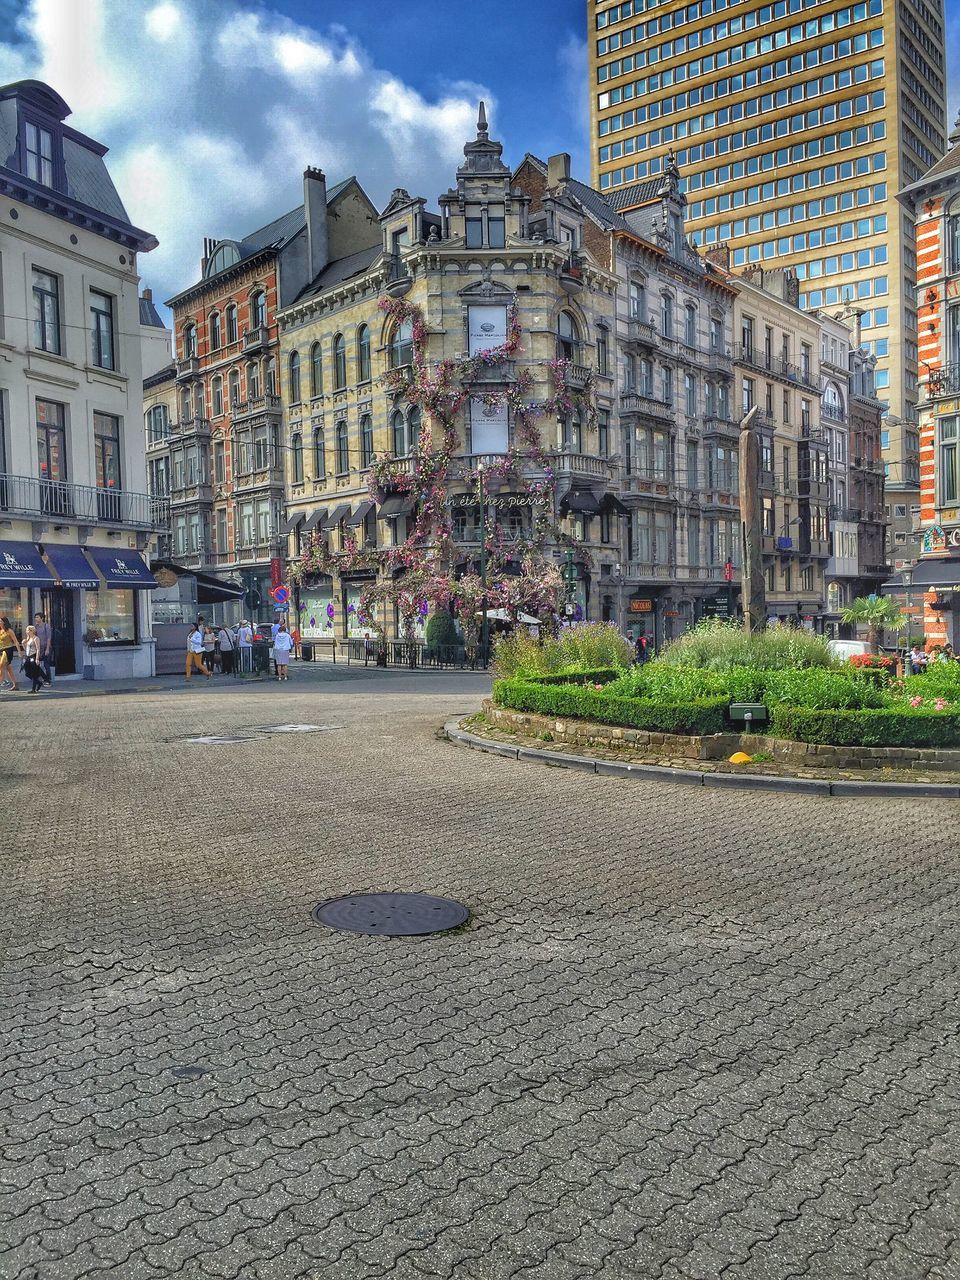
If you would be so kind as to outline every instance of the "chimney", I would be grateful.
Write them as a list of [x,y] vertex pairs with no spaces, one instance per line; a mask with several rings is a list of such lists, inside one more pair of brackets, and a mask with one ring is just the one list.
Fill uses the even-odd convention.
[[854,343],[857,349],[862,348],[862,328],[864,312],[861,310],[854,310],[852,314],[854,321]]
[[203,237],[203,246],[201,262],[201,274],[205,273],[208,261],[215,247],[217,242],[214,238],[208,237]]
[[552,188],[558,187],[570,178],[570,168],[571,158],[568,153],[560,153],[549,157],[548,162],[547,187]]
[[704,255],[707,261],[724,270],[730,271],[730,250],[727,244],[722,243],[708,247],[705,251]]
[[311,282],[324,270],[329,260],[327,193],[325,175],[319,168],[309,167],[304,172],[303,178],[305,219],[307,236],[307,277]]

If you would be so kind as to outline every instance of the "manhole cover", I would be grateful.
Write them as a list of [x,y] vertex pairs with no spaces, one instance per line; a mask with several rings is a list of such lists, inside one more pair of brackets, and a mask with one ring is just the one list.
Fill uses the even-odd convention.
[[469,910],[462,905],[448,899],[417,893],[361,893],[328,900],[317,905],[312,914],[315,921],[335,930],[382,936],[415,936],[450,930],[469,920]]
[[257,740],[256,735],[245,734],[247,735],[206,735],[187,737],[185,741],[192,744],[209,745],[216,745],[233,744]]

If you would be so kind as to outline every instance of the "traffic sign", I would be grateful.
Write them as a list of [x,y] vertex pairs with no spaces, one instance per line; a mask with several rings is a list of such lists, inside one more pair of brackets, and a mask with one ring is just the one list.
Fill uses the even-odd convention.
[[290,596],[289,588],[284,584],[279,584],[271,590],[271,595],[278,606],[284,607],[288,604]]

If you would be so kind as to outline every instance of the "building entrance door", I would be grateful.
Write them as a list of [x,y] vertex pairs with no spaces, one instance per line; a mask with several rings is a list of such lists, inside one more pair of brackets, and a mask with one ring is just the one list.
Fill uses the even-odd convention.
[[41,591],[42,607],[53,630],[53,663],[57,675],[72,675],[76,673],[74,618],[74,592],[63,588],[54,588]]

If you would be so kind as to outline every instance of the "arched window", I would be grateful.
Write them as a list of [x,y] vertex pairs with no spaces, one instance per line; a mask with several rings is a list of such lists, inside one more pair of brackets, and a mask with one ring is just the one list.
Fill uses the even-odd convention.
[[349,473],[349,453],[348,430],[346,421],[341,420],[336,423],[335,430],[335,441],[336,471],[338,475],[344,475]]
[[576,361],[579,345],[579,333],[573,316],[568,311],[561,311],[558,320],[557,343],[558,354],[560,358],[570,361]]
[[276,364],[274,356],[270,356],[265,363],[265,391],[266,395],[274,397],[277,395],[277,387]]
[[361,325],[357,333],[357,378],[359,382],[368,382],[371,378],[371,356],[370,335],[369,328],[365,325]]
[[302,484],[304,480],[304,471],[303,442],[301,433],[295,433],[292,438],[292,445],[291,449],[292,459],[292,482],[295,484]]
[[662,335],[666,337],[673,337],[674,328],[673,311],[673,299],[671,294],[665,292],[661,294],[660,325]]
[[221,376],[217,374],[212,381],[212,411],[214,418],[223,414],[223,380]]
[[219,312],[215,311],[209,317],[210,348],[213,351],[219,350],[221,346],[221,318]]
[[398,408],[391,417],[391,426],[392,448],[394,454],[399,457],[406,456],[407,450],[406,422],[403,414]]
[[337,334],[334,339],[333,349],[334,363],[334,390],[344,390],[347,384],[345,340],[342,334]]
[[326,464],[324,431],[322,426],[316,426],[313,431],[313,445],[314,475],[316,479],[323,479],[326,475]]
[[240,377],[239,370],[235,369],[231,369],[228,376],[229,399],[231,407],[238,405],[240,401]]
[[310,354],[311,366],[311,394],[314,399],[323,395],[323,379],[322,348],[320,342],[316,342],[312,345]]
[[289,375],[289,392],[291,403],[296,404],[300,403],[301,397],[300,358],[299,353],[295,351],[290,354],[288,367]]
[[638,281],[631,281],[629,285],[629,318],[646,322],[648,318],[646,308],[645,288],[643,283]]
[[148,412],[146,416],[148,440],[152,442],[161,441],[167,439],[169,435],[169,427],[167,405],[159,404],[152,407]]
[[822,400],[822,405],[825,415],[837,421],[843,421],[843,402],[841,394],[836,384],[831,382],[825,387]]
[[228,344],[235,343],[238,339],[237,308],[235,304],[230,304],[226,309],[226,340]]
[[183,358],[188,359],[197,356],[197,333],[195,324],[191,322],[184,327],[183,332]]
[[266,327],[266,296],[263,290],[258,289],[251,295],[250,302],[250,310],[251,326],[254,330]]
[[697,314],[696,307],[692,304],[686,304],[685,309],[684,332],[684,339],[685,343],[688,347],[695,348],[697,344]]
[[374,443],[372,419],[369,414],[365,414],[361,417],[360,424],[361,467],[366,468],[372,466],[374,453]]
[[409,453],[417,453],[419,449],[421,424],[421,413],[419,407],[413,407],[408,416],[408,427],[407,432]]
[[391,337],[389,351],[391,368],[400,368],[412,363],[413,353],[412,320],[406,319],[395,327]]
[[253,400],[259,399],[261,395],[260,374],[260,367],[258,361],[250,361],[247,365],[246,370],[248,399]]

